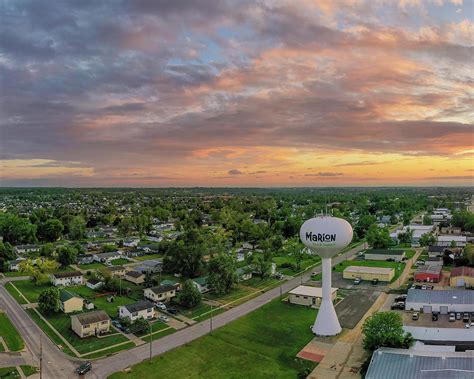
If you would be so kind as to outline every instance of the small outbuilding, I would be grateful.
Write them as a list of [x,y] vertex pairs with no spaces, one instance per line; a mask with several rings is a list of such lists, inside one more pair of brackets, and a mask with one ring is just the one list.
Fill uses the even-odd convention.
[[[288,299],[289,303],[307,306],[315,308],[319,307],[322,299],[322,288],[310,286],[300,285],[289,292],[289,296]],[[333,302],[337,296],[337,288],[331,288],[331,294]]]
[[372,280],[377,279],[380,281],[390,282],[394,278],[395,274],[395,269],[388,267],[379,267],[357,266],[348,266],[343,272],[343,279],[354,279],[359,278],[363,280]]

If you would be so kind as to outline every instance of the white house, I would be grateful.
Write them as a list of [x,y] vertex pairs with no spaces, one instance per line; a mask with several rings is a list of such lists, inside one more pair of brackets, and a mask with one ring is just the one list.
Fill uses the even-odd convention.
[[82,285],[84,280],[83,275],[81,272],[77,271],[72,271],[74,272],[61,272],[55,273],[51,275],[51,281],[54,286],[65,286]]
[[115,252],[110,252],[98,253],[94,254],[94,260],[98,262],[105,263],[110,262],[114,260],[122,258],[121,257],[121,253],[118,251],[113,251]]
[[155,318],[155,314],[154,305],[150,301],[146,300],[142,300],[135,303],[122,306],[119,307],[119,317],[128,319],[132,322],[140,318],[146,319],[147,320]]
[[[289,292],[288,302],[295,304],[313,307],[314,308],[319,307],[322,299],[322,289],[319,287],[314,287],[310,286],[300,285]],[[331,295],[333,302],[336,298],[337,294],[337,288],[331,288]]]
[[19,257],[18,259],[12,260],[8,262],[8,270],[11,271],[19,271],[19,263],[24,260],[25,260],[25,258]]
[[16,253],[19,254],[24,254],[32,252],[37,252],[40,250],[40,246],[38,245],[34,245],[31,244],[27,245],[18,245],[14,248]]
[[91,289],[95,290],[99,288],[103,285],[103,282],[97,279],[93,278],[92,278],[87,281],[86,286]]
[[206,276],[203,277],[201,277],[194,279],[193,278],[193,283],[198,290],[202,293],[208,292],[209,291],[207,279],[209,278]]
[[137,247],[140,241],[141,240],[137,238],[134,238],[125,240],[124,239],[123,246],[128,247]]
[[172,285],[160,285],[153,287],[144,289],[144,297],[152,301],[166,302],[170,300],[176,296],[176,286]]

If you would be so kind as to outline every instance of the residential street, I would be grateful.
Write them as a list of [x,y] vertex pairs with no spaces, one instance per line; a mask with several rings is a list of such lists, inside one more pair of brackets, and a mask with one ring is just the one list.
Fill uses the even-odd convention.
[[[2,285],[10,279],[2,279],[0,289],[0,306],[4,308],[14,324],[23,337],[30,352],[34,352],[36,356],[30,353],[30,362],[39,367],[40,336],[42,336],[43,354],[43,378],[48,379],[66,378],[75,375],[74,370],[79,365],[80,361],[62,353],[58,349],[32,320],[9,294]],[[214,317],[212,323],[214,329],[221,327],[255,310],[274,299],[280,296],[280,292],[285,293],[303,282],[309,280],[312,272],[321,273],[321,265],[284,283],[279,287],[274,288],[251,300]],[[87,374],[87,378],[106,378],[108,375],[149,358],[150,352],[149,344],[145,344],[103,359],[98,360],[93,362],[93,370]],[[183,345],[210,332],[211,320],[206,320],[152,342],[152,355],[156,356]],[[347,259],[364,248],[360,245],[333,259],[333,266]],[[0,366],[4,365],[0,361]]]

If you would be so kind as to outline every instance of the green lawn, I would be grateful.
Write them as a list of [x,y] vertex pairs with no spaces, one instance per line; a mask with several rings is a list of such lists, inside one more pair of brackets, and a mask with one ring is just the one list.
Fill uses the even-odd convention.
[[239,299],[250,294],[255,292],[248,288],[240,286],[238,286],[232,290],[231,291],[231,292],[225,295],[218,295],[214,293],[213,292],[204,294],[204,298],[215,300],[221,303],[222,304],[227,304]]
[[132,262],[127,259],[123,258],[119,258],[119,259],[112,260],[111,263],[114,266],[118,266],[130,263],[130,262]]
[[376,267],[384,267],[395,268],[395,275],[391,282],[395,281],[400,275],[404,271],[405,263],[392,262],[382,261],[371,261],[365,260],[361,261],[347,260],[340,263],[333,268],[337,272],[343,272],[346,267],[353,266]]
[[269,287],[274,287],[278,285],[279,285],[280,281],[274,278],[270,278],[270,277],[262,279],[260,277],[254,276],[254,277],[248,280],[241,283],[243,285],[251,287],[260,290]]
[[38,368],[33,366],[27,365],[22,365],[20,366],[23,372],[27,377],[32,375],[38,372],[39,370]]
[[29,276],[29,274],[25,272],[19,271],[11,271],[7,272],[2,273],[7,277],[16,277],[25,276]]
[[16,281],[12,284],[31,302],[34,303],[38,302],[39,295],[46,289],[52,285],[48,283],[44,284],[36,285],[29,280],[23,280],[21,281]]
[[314,320],[315,310],[275,300],[261,308],[213,332],[212,336],[208,335],[158,357],[153,358],[151,362],[143,362],[132,367],[128,373],[122,372],[116,373],[109,377],[113,379],[128,378],[138,378],[153,377],[158,371],[161,377],[184,378],[192,379],[201,378],[296,378],[299,372],[304,368],[312,369],[315,365],[311,362],[298,359],[294,356],[314,337],[309,328]]
[[87,354],[82,357],[85,359],[93,359],[105,357],[111,355],[115,353],[123,350],[130,349],[136,346],[133,342],[129,342],[119,346],[113,347],[97,353]]
[[24,343],[20,335],[5,313],[0,313],[0,335],[3,339],[7,346],[10,351],[21,351],[24,347]]
[[7,290],[15,299],[19,304],[26,304],[27,302],[20,294],[17,289],[16,290],[12,283],[13,282],[8,282],[5,286],[5,287]]
[[89,270],[100,269],[105,267],[105,265],[99,262],[95,262],[88,264],[82,264],[77,266],[82,270]]
[[208,312],[211,308],[210,305],[209,305],[205,303],[202,303],[197,306],[191,309],[187,310],[183,312],[183,315],[189,318],[193,318],[199,316],[204,313]]
[[101,338],[98,338],[94,336],[85,338],[80,338],[76,333],[72,331],[71,326],[70,316],[63,313],[59,313],[46,317],[46,318],[63,337],[81,354],[87,353],[123,342],[127,341],[127,338],[121,334],[114,335]]
[[409,249],[410,250],[406,250],[405,253],[405,254],[407,258],[408,259],[412,258],[415,254],[416,253],[415,250]]
[[0,368],[0,378],[3,379],[7,379],[20,378],[20,374],[18,372],[15,367],[2,367],[4,368]]
[[294,257],[290,256],[277,256],[272,259],[277,265],[278,271],[285,275],[291,275],[305,270],[309,267],[319,262],[320,260],[319,256],[305,255],[303,260],[300,263],[300,268],[298,269],[295,268],[294,271],[292,268],[284,267],[280,267],[285,264],[292,264],[296,267],[296,262]]
[[158,254],[153,254],[147,255],[136,257],[133,259],[140,261],[148,260],[153,259],[160,259],[164,256],[161,254],[160,254],[156,253]]

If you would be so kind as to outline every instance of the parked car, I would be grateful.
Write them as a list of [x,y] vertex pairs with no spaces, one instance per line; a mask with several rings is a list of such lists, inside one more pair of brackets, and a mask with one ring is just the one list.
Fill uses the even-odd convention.
[[159,316],[159,320],[166,323],[167,322],[169,322],[169,318],[167,316],[161,315]]
[[372,278],[372,285],[377,285],[379,283],[379,279],[378,278],[374,278],[373,280]]
[[399,295],[401,296],[397,296],[395,299],[396,302],[405,302],[407,297],[407,295]]
[[425,261],[423,260],[419,260],[415,262],[415,266],[425,265]]
[[83,375],[90,371],[92,367],[92,366],[91,362],[85,362],[85,363],[79,366],[76,370],[76,371],[79,375]]
[[391,309],[393,310],[397,309],[401,310],[405,310],[405,303],[403,302],[397,302],[393,304],[392,303]]
[[361,283],[361,279],[359,278],[355,278],[353,284],[357,285]]
[[419,314],[418,312],[414,312],[412,315],[412,320],[416,320],[415,321],[419,319]]
[[158,309],[165,310],[165,312],[167,308],[165,304],[161,302],[158,302],[155,305]]
[[423,284],[421,287],[422,290],[426,290],[427,288],[427,286]]
[[438,321],[438,317],[439,317],[437,313],[433,313],[432,316],[432,321]]
[[178,311],[176,308],[172,307],[169,307],[168,306],[167,311],[170,313],[174,315],[175,315],[179,312]]
[[456,314],[456,320],[461,320],[461,314],[462,313],[458,312]]
[[470,316],[468,312],[464,312],[463,317],[463,322],[469,322],[470,320]]
[[385,260],[388,262],[395,262],[395,259],[393,258],[389,258]]
[[450,313],[449,316],[449,322],[455,322],[456,318],[456,317],[454,313]]

